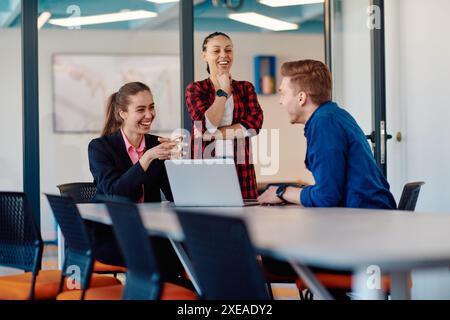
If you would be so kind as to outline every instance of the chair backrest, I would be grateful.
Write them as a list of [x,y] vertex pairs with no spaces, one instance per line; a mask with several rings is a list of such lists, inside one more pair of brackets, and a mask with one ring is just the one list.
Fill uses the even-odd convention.
[[212,300],[220,299],[249,300],[269,300],[270,298],[263,275],[255,250],[250,240],[244,221],[234,218],[207,214],[193,213],[192,211],[176,210],[185,238],[184,242],[196,273],[204,298]]
[[83,299],[84,297],[84,292],[88,287],[92,272],[94,259],[91,244],[83,220],[75,203],[71,197],[46,194],[48,200],[56,220],[60,227],[65,240],[65,257],[63,265],[63,275],[79,281],[80,286],[83,291]]
[[43,242],[29,205],[26,195],[22,192],[0,192],[0,264],[7,267],[20,269],[35,274],[40,270],[41,266],[43,247]]
[[401,210],[414,211],[415,209],[418,198],[420,192],[421,186],[425,184],[425,182],[411,182],[413,183],[409,183],[405,184],[398,206],[398,210]]
[[114,233],[124,258],[127,269],[126,282],[122,299],[127,300],[158,300],[161,296],[161,280],[158,263],[154,252],[150,242],[148,233],[144,227],[137,206],[129,200],[114,198],[114,200],[110,199],[104,199],[106,205],[112,221]]
[[0,192],[0,265],[23,270],[27,272],[32,272],[30,291],[29,298],[33,300],[34,296],[36,278],[41,268],[43,249],[43,242],[25,193],[21,192]]
[[96,188],[94,184],[89,182],[77,182],[75,183],[70,183],[62,184],[57,186],[59,190],[61,195],[68,196],[73,199],[75,203],[91,203],[96,193]]

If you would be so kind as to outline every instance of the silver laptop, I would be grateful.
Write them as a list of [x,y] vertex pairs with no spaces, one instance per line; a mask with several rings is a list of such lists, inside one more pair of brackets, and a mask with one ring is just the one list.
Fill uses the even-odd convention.
[[235,165],[233,159],[184,159],[182,160],[166,160],[165,164],[174,200],[176,206],[212,206],[229,207],[236,206],[259,205],[256,200],[243,201]]

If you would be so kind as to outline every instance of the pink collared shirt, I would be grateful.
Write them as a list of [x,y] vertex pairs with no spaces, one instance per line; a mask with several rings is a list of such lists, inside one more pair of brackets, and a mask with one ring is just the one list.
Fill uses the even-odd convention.
[[[145,142],[145,136],[143,136],[143,137],[140,144],[138,148],[135,148],[129,141],[124,132],[122,128],[120,128],[123,139],[125,143],[126,149],[131,161],[132,161],[133,165],[137,163],[142,156],[144,154],[146,145]],[[139,200],[140,203],[144,202],[144,192]],[[144,188],[142,185],[142,189]]]

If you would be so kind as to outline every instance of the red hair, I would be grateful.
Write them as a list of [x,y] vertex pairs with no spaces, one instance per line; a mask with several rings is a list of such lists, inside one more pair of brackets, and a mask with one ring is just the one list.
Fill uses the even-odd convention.
[[314,104],[320,105],[332,99],[332,82],[331,73],[328,67],[323,62],[312,60],[301,60],[297,61],[287,62],[282,65],[281,70],[282,76],[291,78],[290,83],[298,89],[305,92],[310,96],[311,100]]

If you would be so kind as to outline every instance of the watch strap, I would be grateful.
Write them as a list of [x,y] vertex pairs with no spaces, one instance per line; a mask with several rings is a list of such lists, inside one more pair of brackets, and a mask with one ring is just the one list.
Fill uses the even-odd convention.
[[228,98],[228,95],[224,90],[220,89],[216,91],[216,96]]

